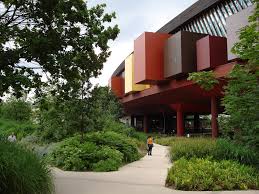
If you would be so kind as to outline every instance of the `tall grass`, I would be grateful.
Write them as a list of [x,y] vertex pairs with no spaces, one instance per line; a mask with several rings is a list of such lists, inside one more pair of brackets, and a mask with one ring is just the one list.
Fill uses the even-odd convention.
[[0,141],[0,193],[9,194],[49,194],[53,193],[53,187],[51,175],[49,170],[45,164],[39,160],[39,158],[31,152],[19,146],[18,144]]
[[242,164],[251,165],[259,169],[259,152],[248,147],[234,143],[224,139],[217,139],[217,140],[209,138],[187,138],[171,137],[166,138],[162,138],[156,141],[164,145],[169,145],[171,148],[170,152],[171,160],[175,161],[183,157],[189,159],[193,157],[198,158],[202,158],[211,157],[216,160],[232,160],[237,161]]

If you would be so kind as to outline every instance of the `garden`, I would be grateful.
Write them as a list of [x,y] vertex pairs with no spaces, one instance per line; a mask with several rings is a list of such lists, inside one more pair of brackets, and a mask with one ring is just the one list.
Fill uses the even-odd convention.
[[156,142],[160,144],[170,146],[170,158],[173,163],[173,165],[168,172],[166,182],[166,186],[181,190],[227,190],[236,190],[259,189],[259,154],[258,150],[232,142],[226,139],[196,138],[163,137],[157,139]]
[[[64,170],[73,171],[94,171],[99,172],[116,171],[122,166],[126,164],[137,160],[144,156],[145,151],[146,134],[139,132],[132,128],[120,122],[121,107],[117,99],[108,87],[96,87],[91,92],[91,94],[85,103],[92,102],[86,105],[88,109],[84,116],[84,121],[77,111],[83,105],[75,103],[71,105],[71,101],[65,101],[56,103],[57,99],[50,97],[44,97],[33,104],[22,99],[17,100],[13,98],[1,103],[0,110],[0,149],[1,153],[0,160],[0,193],[22,193],[26,194],[35,193],[53,193],[53,188],[52,177],[50,171],[51,167],[57,167]],[[17,136],[17,143],[10,143],[5,140],[13,133]],[[80,129],[83,123],[84,129]]]

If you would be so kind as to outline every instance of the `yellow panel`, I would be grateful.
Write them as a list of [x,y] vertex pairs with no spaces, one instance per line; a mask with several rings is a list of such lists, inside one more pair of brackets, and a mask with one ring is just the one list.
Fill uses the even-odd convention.
[[137,91],[141,91],[146,89],[150,87],[149,85],[138,84],[134,84],[134,76],[133,78],[134,66],[133,62],[134,60],[134,54],[132,54],[128,56],[125,61],[125,93],[135,92]]

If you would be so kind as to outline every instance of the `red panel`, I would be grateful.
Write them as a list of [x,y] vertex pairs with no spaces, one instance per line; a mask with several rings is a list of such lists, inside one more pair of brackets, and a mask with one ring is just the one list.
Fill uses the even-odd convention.
[[164,71],[163,67],[164,61],[164,45],[166,41],[166,40],[172,35],[168,34],[145,32],[134,41],[134,82],[137,84],[153,84],[158,82],[164,80]]
[[197,58],[197,70],[199,71],[209,69],[211,69],[217,66],[227,63],[227,39],[223,37],[210,36],[206,36],[196,42]]
[[122,98],[124,95],[124,78],[122,77],[112,77],[111,80],[111,88],[114,93],[118,98]]

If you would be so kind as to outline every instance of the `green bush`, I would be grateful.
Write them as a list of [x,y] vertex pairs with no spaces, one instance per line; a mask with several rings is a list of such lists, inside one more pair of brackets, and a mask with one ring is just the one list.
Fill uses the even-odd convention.
[[259,169],[259,155],[258,151],[256,151],[250,148],[240,145],[234,143],[224,139],[219,139],[215,140],[207,138],[174,138],[161,138],[159,141],[167,145],[171,145],[171,149],[170,153],[172,162],[183,157],[188,159],[194,157],[198,158],[211,157],[216,160],[232,160],[240,162],[242,164],[251,165]]
[[99,171],[110,171],[117,170],[122,164],[123,154],[117,150],[106,146],[98,146],[94,143],[89,141],[87,142],[85,141],[81,143],[79,137],[72,137],[74,138],[69,138],[60,143],[54,150],[50,155],[48,159],[50,163],[65,170],[71,170],[78,171],[87,170],[92,171],[90,170]]
[[37,125],[34,124],[30,121],[17,121],[5,119],[0,118],[0,137],[2,137],[2,139],[6,139],[12,132],[14,132],[18,140],[32,133],[38,129]]
[[170,146],[172,144],[176,141],[178,141],[179,138],[181,139],[181,137],[174,137],[176,136],[172,137],[160,137],[156,139],[155,138],[156,143],[166,146]]
[[181,158],[174,163],[173,167],[169,170],[168,175],[166,181],[166,185],[180,190],[236,190],[259,189],[259,177],[255,170],[251,167],[246,166],[238,164],[237,162],[224,160],[219,162],[208,159],[204,159],[192,158],[188,160],[184,158]]
[[133,141],[125,135],[116,133],[112,131],[105,131],[103,132],[98,132],[86,134],[84,137],[85,142],[86,141],[95,143],[97,145],[101,146],[106,145],[121,152],[123,155],[123,161],[127,163],[130,162],[134,161],[140,158],[140,154],[139,154],[137,145],[133,143]]
[[173,143],[171,143],[171,153],[170,151],[171,159],[174,161],[179,159],[182,157],[184,157],[188,159],[193,157],[197,157],[201,158],[211,156],[213,153],[215,149],[215,145],[216,141],[212,139],[206,138],[177,138],[179,139],[175,139]]
[[233,143],[224,139],[218,139],[216,142],[216,147],[212,154],[213,157],[218,160],[224,160],[222,159],[228,160],[232,160],[237,161],[243,164],[250,165],[252,165],[258,169],[259,169],[259,152],[243,145]]
[[33,153],[25,149],[14,143],[0,142],[0,193],[11,194],[17,193],[22,194],[50,194],[53,190],[53,186],[51,176],[49,170],[44,163],[37,158]]

